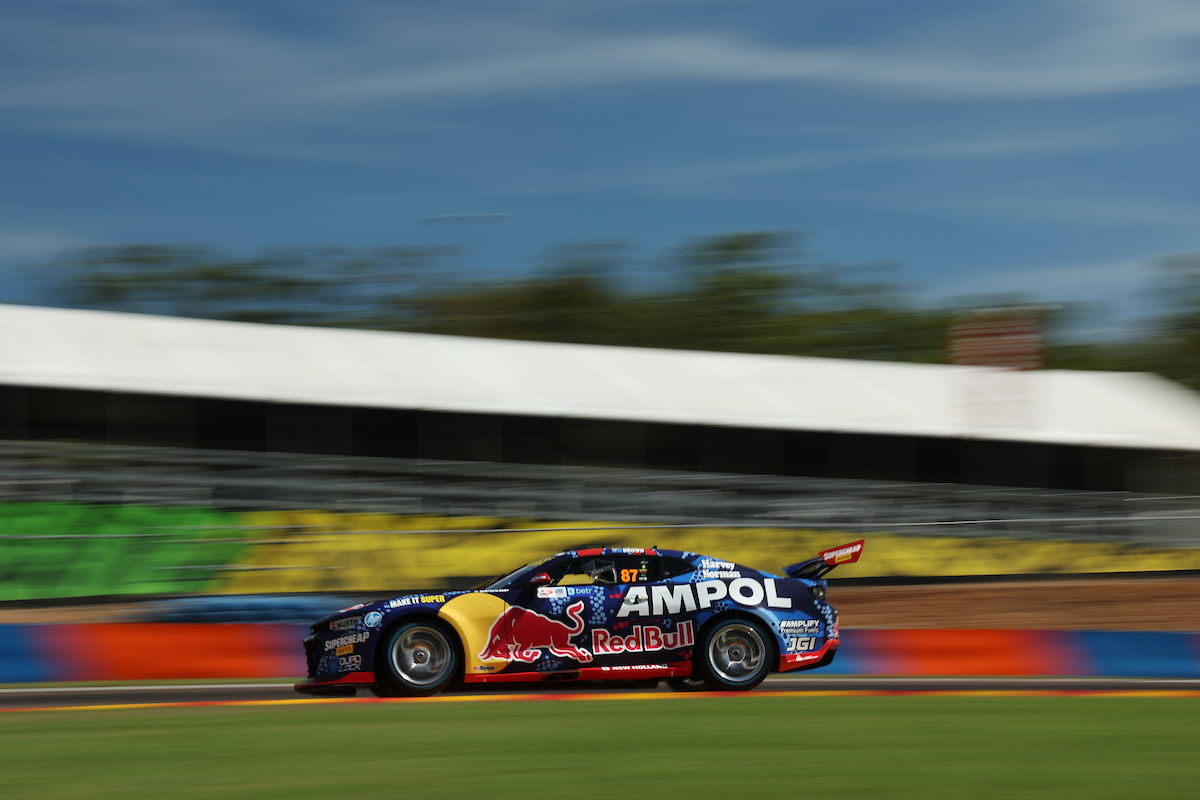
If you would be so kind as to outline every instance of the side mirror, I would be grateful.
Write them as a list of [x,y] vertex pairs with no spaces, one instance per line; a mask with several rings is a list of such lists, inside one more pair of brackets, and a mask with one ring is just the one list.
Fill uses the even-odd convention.
[[550,584],[552,580],[551,576],[546,572],[540,572],[534,574],[528,581],[528,586],[542,586]]

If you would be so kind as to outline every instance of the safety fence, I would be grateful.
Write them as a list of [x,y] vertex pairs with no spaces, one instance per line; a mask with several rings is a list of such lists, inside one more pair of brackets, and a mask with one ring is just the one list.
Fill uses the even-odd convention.
[[1122,541],[1037,540],[992,536],[936,536],[839,529],[824,530],[742,525],[664,524],[623,521],[550,521],[515,518],[294,511],[228,512],[219,509],[128,505],[0,502],[0,602],[61,598],[162,595],[387,592],[401,589],[464,588],[556,551],[592,546],[654,546],[709,554],[771,572],[852,538],[867,538],[864,558],[838,569],[837,578],[1066,574],[1200,570],[1200,548],[1145,547]]
[[[113,624],[81,625],[0,625],[0,683],[204,679],[299,678],[305,669],[301,646],[306,626],[283,624]],[[974,676],[1066,676],[1200,678],[1200,633],[1048,630],[848,629],[842,631],[842,646],[835,661],[815,674],[829,675]]]
[[912,535],[1124,542],[1146,547],[1199,547],[1200,496],[1132,492],[1073,491],[931,483],[633,469],[231,451],[50,442],[0,441],[0,500],[211,508],[235,511],[309,510],[431,517],[462,516],[553,521],[602,520],[886,532]]

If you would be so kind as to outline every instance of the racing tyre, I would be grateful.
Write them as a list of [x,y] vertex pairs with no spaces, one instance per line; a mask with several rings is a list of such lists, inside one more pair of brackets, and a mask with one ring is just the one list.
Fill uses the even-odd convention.
[[732,618],[717,621],[705,631],[694,656],[694,675],[714,690],[749,690],[759,685],[770,671],[773,650],[763,629],[759,624],[743,618]]
[[453,682],[459,671],[460,659],[458,643],[454,634],[442,625],[435,622],[422,620],[407,623],[392,630],[386,635],[377,659],[375,693],[380,696],[428,696],[440,692]]

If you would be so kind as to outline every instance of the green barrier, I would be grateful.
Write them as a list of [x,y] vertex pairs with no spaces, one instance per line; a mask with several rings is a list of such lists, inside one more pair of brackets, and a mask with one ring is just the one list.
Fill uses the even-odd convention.
[[236,514],[207,508],[159,508],[130,505],[84,505],[60,503],[0,503],[0,601],[73,597],[210,592],[222,565],[238,561],[244,546],[228,528],[240,524]]

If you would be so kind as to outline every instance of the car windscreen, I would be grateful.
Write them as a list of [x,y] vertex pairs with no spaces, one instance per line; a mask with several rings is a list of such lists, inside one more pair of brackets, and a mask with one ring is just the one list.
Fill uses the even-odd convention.
[[541,567],[551,560],[551,556],[523,566],[495,578],[491,578],[472,588],[476,590],[489,589],[504,589],[525,584],[530,576]]

